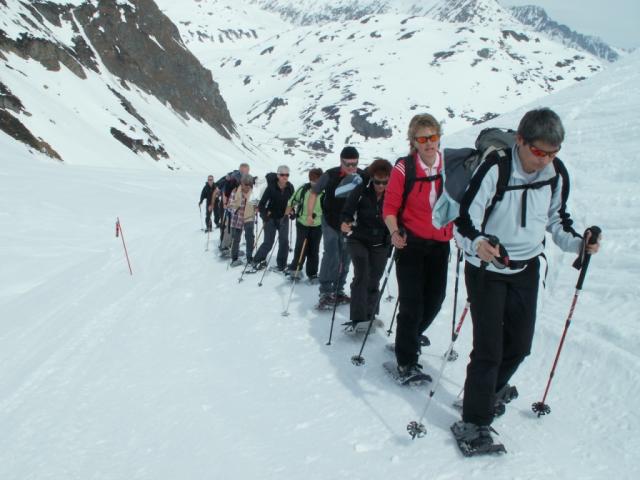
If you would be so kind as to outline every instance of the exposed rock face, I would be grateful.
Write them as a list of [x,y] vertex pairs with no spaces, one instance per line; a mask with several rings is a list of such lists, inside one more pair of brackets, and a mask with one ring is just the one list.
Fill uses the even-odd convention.
[[183,44],[177,28],[158,8],[152,0],[133,0],[129,3],[121,4],[114,0],[99,0],[96,7],[87,1],[74,11],[92,45],[109,71],[122,79],[124,83],[130,82],[170,104],[177,112],[206,122],[227,139],[235,131],[235,126],[209,70],[205,69]]
[[[205,122],[227,139],[236,133],[235,125],[210,71],[204,68],[183,43],[176,26],[163,14],[152,0],[89,0],[77,5],[45,1],[21,2],[11,7],[15,20],[24,28],[23,32],[12,37],[0,29],[0,58],[7,58],[2,52],[9,52],[26,59],[35,60],[51,71],[59,71],[63,65],[80,79],[86,79],[89,71],[104,75],[100,70],[105,68],[121,82],[120,92],[114,91],[125,111],[142,124],[146,139],[131,139],[127,141],[112,128],[109,132],[135,152],[146,151],[154,158],[168,157],[160,141],[149,129],[147,123],[125,97],[133,85],[158,99],[183,117]],[[0,89],[0,109],[18,111],[22,110],[21,101]],[[59,39],[53,26],[70,29],[73,33],[70,38]],[[2,126],[17,131],[5,114]],[[9,8],[4,0],[0,0],[0,11]],[[23,140],[32,146],[34,142]]]

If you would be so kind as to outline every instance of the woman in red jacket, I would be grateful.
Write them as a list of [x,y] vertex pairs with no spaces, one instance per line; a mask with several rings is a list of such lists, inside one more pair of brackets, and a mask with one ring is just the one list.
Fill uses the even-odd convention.
[[392,171],[384,202],[383,215],[393,243],[397,250],[396,270],[399,289],[399,312],[397,320],[395,351],[398,367],[398,373],[404,384],[428,379],[418,362],[420,347],[429,344],[428,339],[422,335],[433,321],[440,309],[445,297],[449,251],[449,241],[452,237],[452,224],[438,230],[432,223],[432,209],[442,190],[442,178],[440,173],[443,166],[442,155],[440,151],[441,124],[429,113],[413,116],[408,129],[410,152],[408,156],[400,159]]

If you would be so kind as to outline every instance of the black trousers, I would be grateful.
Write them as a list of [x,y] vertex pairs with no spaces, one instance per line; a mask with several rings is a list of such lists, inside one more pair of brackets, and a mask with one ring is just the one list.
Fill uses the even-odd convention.
[[348,239],[347,243],[350,253],[353,266],[353,277],[351,285],[350,320],[355,323],[371,320],[376,313],[380,279],[383,275],[389,251],[389,247],[385,245],[369,246],[355,239]]
[[246,258],[247,262],[252,262],[253,258],[254,240],[254,222],[252,221],[244,223],[243,228],[232,228],[232,238],[231,257],[232,261],[238,260],[240,242],[243,230],[245,234],[246,252]]
[[223,207],[222,209],[222,201],[220,196],[219,196],[214,199],[213,209],[214,219],[215,224],[218,228],[220,225]]
[[395,351],[398,365],[404,366],[416,363],[418,359],[420,346],[419,337],[431,324],[440,310],[446,294],[447,275],[450,247],[448,242],[442,242],[410,238],[405,248],[398,250],[397,257],[396,270],[399,292],[399,312],[397,318],[396,338]]
[[289,270],[294,271],[298,268],[298,264],[302,250],[303,242],[307,240],[304,252],[299,267],[301,270],[304,265],[306,259],[306,271],[307,277],[317,276],[319,263],[319,249],[322,236],[322,230],[321,226],[313,227],[308,227],[303,225],[296,221],[296,241],[293,258],[289,266]]
[[286,267],[288,254],[288,239],[289,217],[283,217],[279,219],[268,219],[264,224],[264,240],[258,249],[254,257],[254,262],[258,263],[265,260],[275,242],[276,233],[278,236],[277,267],[283,269]]
[[483,270],[467,263],[465,267],[465,280],[470,302],[473,327],[473,347],[468,365],[464,391],[463,420],[479,425],[490,425],[493,419],[495,392],[502,388],[516,371],[519,365],[530,352],[535,327],[539,274],[539,262],[536,257],[522,272],[514,274],[501,274]]

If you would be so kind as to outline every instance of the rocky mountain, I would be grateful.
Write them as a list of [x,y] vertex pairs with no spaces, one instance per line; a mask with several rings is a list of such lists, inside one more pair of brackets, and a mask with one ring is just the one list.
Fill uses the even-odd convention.
[[211,55],[207,64],[218,73],[221,88],[227,98],[234,98],[229,107],[240,128],[273,155],[297,155],[306,151],[314,163],[340,150],[345,143],[357,145],[368,157],[404,154],[407,122],[414,113],[428,111],[444,121],[446,131],[451,132],[485,121],[514,108],[581,81],[603,69],[596,57],[556,43],[515,21],[506,10],[476,13],[474,23],[463,24],[412,15],[378,14],[355,20],[300,27],[278,34],[246,50],[238,50],[214,63]]
[[329,22],[352,20],[357,20],[370,15],[390,13],[405,15],[428,16],[436,20],[458,23],[478,24],[484,21],[509,23],[515,19],[571,47],[583,50],[608,61],[613,61],[618,58],[618,52],[601,40],[572,31],[569,27],[559,24],[551,19],[541,7],[514,7],[506,10],[497,0],[427,0],[420,2],[413,0],[252,0],[252,2],[280,15],[285,20],[300,25],[311,25]]
[[514,17],[524,24],[532,27],[537,31],[544,33],[557,41],[574,48],[579,48],[588,52],[598,57],[611,62],[619,60],[619,53],[603,41],[596,37],[581,34],[572,30],[567,26],[556,22],[549,17],[543,8],[529,5],[525,6],[511,7],[510,10]]
[[[181,162],[171,158],[178,149],[162,131],[173,131],[181,125],[195,122],[223,143],[236,135],[236,128],[212,75],[186,47],[177,28],[152,0],[36,1],[0,0],[0,128],[9,135],[57,158],[78,161],[80,156],[95,155],[96,137],[108,137],[136,154],[145,154],[174,168],[179,168]],[[70,109],[75,115],[64,115]],[[95,133],[86,135],[87,128]]]

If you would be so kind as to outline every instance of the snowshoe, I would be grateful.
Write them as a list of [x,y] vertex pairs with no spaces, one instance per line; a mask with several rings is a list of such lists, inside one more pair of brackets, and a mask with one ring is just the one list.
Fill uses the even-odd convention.
[[398,384],[408,386],[420,386],[432,381],[431,376],[422,372],[422,367],[420,364],[416,364],[407,366],[399,366],[394,362],[384,362],[383,365],[389,374]]
[[[345,328],[343,330],[344,333],[348,335],[365,334],[369,327],[370,323],[368,320],[363,322],[348,322],[344,324]],[[371,326],[371,331],[375,330],[375,325]]]
[[312,275],[307,277],[307,283],[311,285],[313,285],[317,284],[318,280],[318,276],[316,275]]
[[243,264],[242,260],[237,259],[232,261],[231,260],[230,267],[235,267],[244,265],[244,262]]
[[491,432],[494,431],[490,426],[479,426],[472,423],[459,421],[451,425],[451,430],[461,452],[464,456],[469,457],[478,455],[506,453],[506,449],[503,444],[494,441]]

